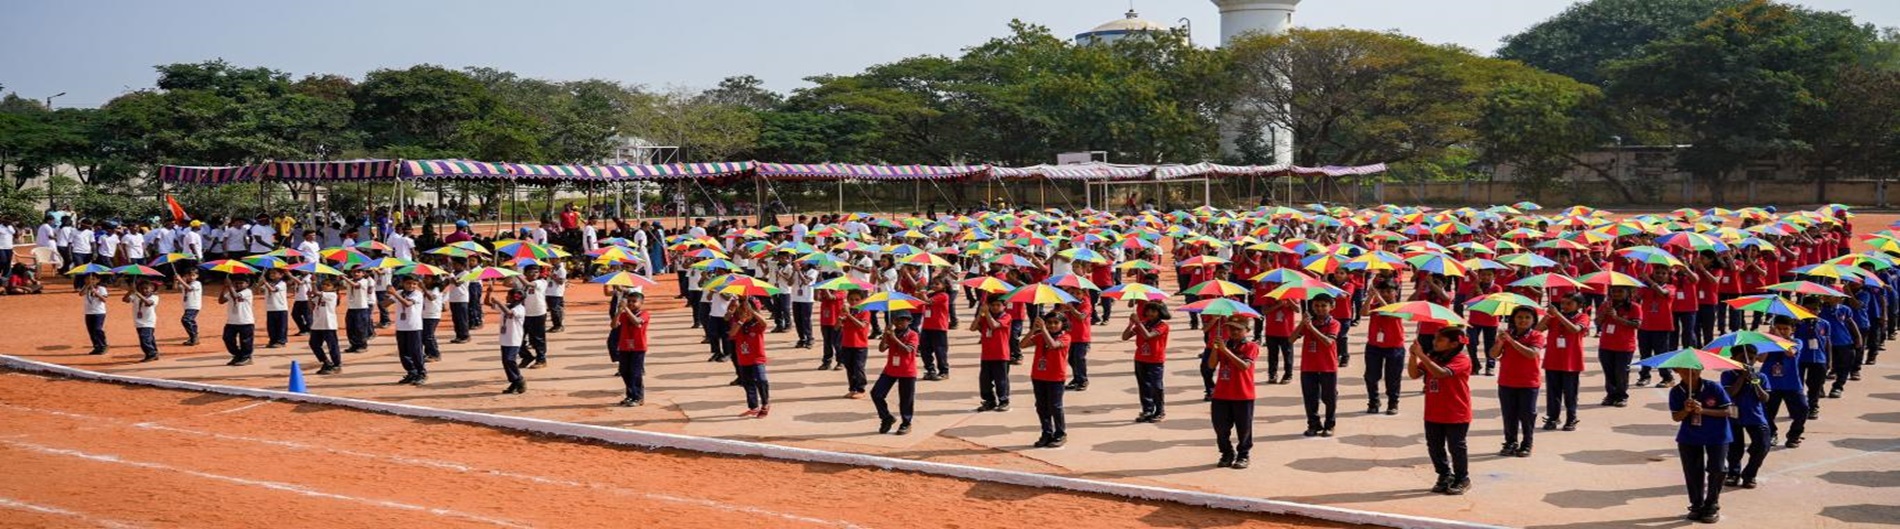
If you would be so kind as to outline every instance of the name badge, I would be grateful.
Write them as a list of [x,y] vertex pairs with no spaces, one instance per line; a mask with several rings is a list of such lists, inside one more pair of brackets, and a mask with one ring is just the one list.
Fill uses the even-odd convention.
[[1819,349],[1819,343],[1817,339],[1809,339],[1807,347],[1811,349]]
[[1555,340],[1555,346],[1558,348],[1565,348],[1567,343],[1566,339],[1567,338],[1559,337]]
[[1383,341],[1383,332],[1375,332],[1373,338],[1374,341]]

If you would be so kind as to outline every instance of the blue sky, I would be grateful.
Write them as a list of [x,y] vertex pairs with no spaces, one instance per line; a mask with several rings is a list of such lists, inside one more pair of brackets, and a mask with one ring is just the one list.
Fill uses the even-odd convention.
[[[297,74],[337,73],[356,78],[373,69],[431,63],[453,67],[488,66],[546,79],[602,78],[654,87],[709,87],[728,75],[754,74],[779,92],[805,86],[804,77],[827,73],[853,73],[869,65],[921,54],[951,54],[1003,33],[1012,17],[1048,26],[1059,35],[1071,35],[1120,16],[1130,6],[1128,0],[538,0],[332,0],[303,2],[218,0],[5,0],[0,36],[0,85],[25,97],[41,98],[64,91],[55,106],[96,106],[124,92],[152,86],[154,65],[220,58],[245,66],[267,66]],[[1295,21],[1301,26],[1396,29],[1431,42],[1455,43],[1489,54],[1501,38],[1561,11],[1570,0],[1305,0]],[[1212,46],[1218,39],[1218,11],[1208,0],[1135,0],[1142,17],[1170,24],[1183,17],[1192,21],[1195,41]],[[1883,26],[1900,25],[1900,0],[1804,0],[1797,3],[1818,9],[1851,11],[1859,20]]]

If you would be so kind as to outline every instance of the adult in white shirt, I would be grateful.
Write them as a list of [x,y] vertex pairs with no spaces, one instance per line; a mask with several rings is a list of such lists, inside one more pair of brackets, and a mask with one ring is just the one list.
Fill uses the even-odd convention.
[[318,234],[313,230],[305,230],[302,235],[302,239],[297,245],[296,250],[303,255],[304,262],[317,262],[321,259],[320,254],[322,248],[317,239]]
[[72,234],[70,245],[73,258],[70,265],[75,266],[93,262],[96,241],[95,234],[91,227],[90,222],[84,222],[78,231]]
[[0,279],[9,278],[14,260],[14,251],[17,229],[11,219],[0,218]]
[[581,246],[583,251],[591,251],[598,248],[598,232],[591,219],[583,224],[581,228]]
[[177,252],[177,230],[173,227],[176,223],[172,225],[161,224],[146,235],[158,255],[163,255]]
[[791,227],[792,239],[795,242],[804,242],[811,227],[807,223],[807,217],[800,216],[797,223]]
[[189,255],[191,260],[202,262],[205,258],[205,251],[206,247],[202,230],[202,223],[198,221],[192,221],[192,229],[182,231],[180,250]]
[[38,228],[35,235],[35,244],[40,247],[52,249],[56,251],[59,246],[58,239],[59,228],[53,224],[53,219],[49,216]]
[[147,253],[147,238],[137,227],[128,231],[121,239],[124,251],[128,264],[143,264]]
[[120,228],[114,227],[109,227],[100,231],[96,245],[96,262],[106,266],[117,266],[117,258],[121,253],[122,238],[119,233]]
[[251,230],[250,225],[246,224],[240,225],[236,220],[223,231],[223,249],[227,258],[235,259],[243,256],[249,246],[246,240]]
[[392,257],[399,259],[408,261],[413,260],[414,256],[415,243],[413,238],[409,235],[410,228],[405,227],[402,231],[394,234],[386,241],[390,248]]
[[252,306],[253,294],[247,278],[241,275],[233,275],[219,296],[219,303],[226,305],[227,318],[222,337],[228,353],[233,357],[228,366],[242,366],[250,364],[254,346],[254,338],[255,324]]
[[336,282],[322,278],[319,290],[310,297],[309,329],[311,349],[322,366],[316,374],[323,375],[333,374],[340,371],[341,361],[337,335],[337,315],[338,295],[336,291]]
[[250,253],[255,254],[267,253],[274,249],[276,243],[275,239],[276,235],[268,218],[260,216],[259,221],[251,225],[247,230],[249,249]]

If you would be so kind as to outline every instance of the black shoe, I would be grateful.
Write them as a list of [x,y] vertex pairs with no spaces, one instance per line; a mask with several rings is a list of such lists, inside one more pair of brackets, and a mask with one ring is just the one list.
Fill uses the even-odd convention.
[[1745,478],[1739,484],[1740,488],[1745,489],[1754,489],[1758,487],[1757,482],[1755,478]]
[[1562,431],[1575,431],[1580,420],[1573,418],[1563,424],[1561,428]]
[[833,366],[832,362],[827,361],[822,363],[818,370],[822,371],[826,371],[831,370]]
[[1623,408],[1628,406],[1628,400],[1616,400],[1611,406],[1618,408]]
[[626,407],[631,407],[634,405],[631,403],[636,402],[631,397],[627,397],[622,399],[618,404],[619,406]]
[[517,393],[517,387],[515,383],[510,383],[503,391],[499,392],[504,395],[513,394]]
[[1066,434],[1061,434],[1052,438],[1047,445],[1048,448],[1058,448],[1064,446],[1066,443],[1067,438]]
[[1044,448],[1048,446],[1051,441],[1051,438],[1047,436],[1041,436],[1033,445],[1033,447],[1038,448]]
[[1834,388],[1828,393],[1827,398],[1831,398],[1836,399],[1841,398],[1843,394],[1843,389],[1838,387]]
[[412,383],[416,378],[412,375],[406,375],[395,384],[402,385],[407,385]]
[[1012,408],[1008,402],[1003,402],[998,405],[993,411],[998,412],[1007,412]]
[[997,408],[995,404],[988,403],[984,403],[974,410],[974,412],[988,412],[993,411]]
[[1638,387],[1642,387],[1651,385],[1652,381],[1650,377],[1645,376],[1638,379],[1638,381],[1632,386]]
[[564,326],[556,326],[548,330],[549,333],[560,333],[564,331]]
[[191,338],[193,339],[189,339],[181,344],[183,346],[195,346],[199,344],[199,341],[195,338]]
[[529,357],[523,357],[518,363],[518,368],[523,369],[530,368],[535,362],[533,358]]
[[733,380],[728,383],[728,386],[741,386],[741,380],[735,377]]
[[1232,455],[1224,454],[1218,459],[1217,468],[1230,468],[1233,464],[1234,458]]
[[1497,455],[1504,457],[1511,457],[1515,455],[1518,450],[1518,446],[1514,443],[1507,442],[1503,444],[1502,448]]
[[1156,413],[1150,417],[1150,423],[1158,423],[1166,418],[1166,413]]
[[1278,378],[1271,374],[1265,384],[1272,385],[1278,384]]
[[1374,400],[1369,402],[1366,412],[1368,414],[1377,414],[1381,412],[1380,407],[1378,401]]
[[1075,384],[1068,389],[1072,391],[1081,392],[1088,390],[1089,386],[1087,382],[1082,382],[1084,383]]
[[250,358],[244,358],[233,361],[230,365],[235,366],[248,366],[253,364],[253,360]]
[[890,433],[892,426],[896,423],[895,419],[881,419],[880,426],[878,430],[879,434],[886,434]]
[[1556,430],[1558,426],[1555,418],[1547,418],[1542,425],[1542,429],[1546,431],[1551,431]]
[[[427,381],[427,375],[423,375],[415,378],[410,384],[414,386],[420,386],[425,385]],[[520,393],[519,389],[516,393]]]
[[911,424],[907,422],[900,424],[895,432],[895,435],[907,435],[911,430]]
[[942,371],[938,373],[938,381],[947,380],[951,379],[950,373],[946,370],[947,371]]
[[528,367],[531,369],[541,369],[547,367],[547,362],[544,360],[538,360]]
[[1430,492],[1442,494],[1447,492],[1447,490],[1452,480],[1449,475],[1440,475],[1435,484],[1430,490]]
[[836,371],[844,369],[844,366],[840,363],[836,365],[834,365],[831,369],[834,371]]
[[1811,409],[1808,414],[1808,420],[1818,420],[1820,414],[1818,409]]
[[146,355],[139,360],[140,363],[146,363],[155,361],[159,360],[159,356],[156,353],[151,355]]
[[1448,486],[1445,493],[1449,495],[1462,495],[1469,491],[1471,487],[1471,481],[1467,478],[1463,478],[1455,481]]
[[1859,381],[1862,379],[1860,373],[1856,372],[1849,375],[1849,381]]
[[713,363],[721,361],[721,357],[717,354],[712,354],[714,355],[709,356],[706,362]]
[[1309,427],[1303,432],[1303,436],[1308,437],[1315,437],[1319,435],[1320,431],[1317,427]]
[[1390,416],[1398,415],[1399,404],[1397,400],[1388,401],[1384,414]]
[[928,381],[934,381],[939,380],[937,372],[931,371],[926,371],[921,378],[921,380]]
[[442,357],[438,353],[433,355],[426,355],[424,360],[431,362],[437,362],[441,361]]
[[1788,439],[1785,446],[1790,449],[1797,448],[1801,445],[1803,439],[1796,437]]
[[1333,437],[1333,429],[1330,427],[1321,429],[1319,436],[1321,437]]
[[1520,458],[1526,458],[1532,456],[1532,448],[1530,444],[1525,444],[1519,446],[1513,455]]
[[94,355],[102,355],[106,354],[106,349],[98,348],[94,348],[87,354]]
[[1705,524],[1711,524],[1718,523],[1721,519],[1719,512],[1719,506],[1709,507],[1702,510],[1699,516],[1695,517],[1694,521]]
[[1250,458],[1246,456],[1242,456],[1235,459],[1230,467],[1237,470],[1249,468],[1250,464]]
[[1723,482],[1725,487],[1737,487],[1740,485],[1741,477],[1737,474],[1727,474]]
[[1148,412],[1143,412],[1135,418],[1134,422],[1139,423],[1147,423],[1151,421],[1151,416]]

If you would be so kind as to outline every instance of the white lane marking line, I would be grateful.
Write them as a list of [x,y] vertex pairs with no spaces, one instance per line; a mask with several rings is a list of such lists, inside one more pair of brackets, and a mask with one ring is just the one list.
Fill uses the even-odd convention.
[[100,518],[83,513],[62,508],[30,503],[0,496],[0,508],[7,508],[73,518],[99,526],[111,529],[130,529],[140,527],[135,524]]
[[63,456],[92,461],[130,466],[137,468],[175,472],[200,478],[293,493],[312,497],[341,500],[395,509],[430,513],[438,516],[458,518],[505,527],[526,529],[531,526],[508,520],[488,517],[447,509],[421,506],[386,500],[378,500],[322,491],[295,484],[249,479],[210,473],[157,463],[123,459],[115,455],[91,453],[25,442],[7,440],[0,444],[44,454]]
[[234,413],[244,411],[271,403],[268,401],[259,401],[243,406],[231,409],[211,413],[206,416]]
[[1780,469],[1768,474],[1777,476],[1817,467],[1828,466],[1847,461],[1865,457],[1885,455],[1900,449],[1900,444],[1894,444],[1875,450],[1869,451],[1817,461]]
[[471,474],[480,474],[526,481],[539,484],[554,485],[600,491],[658,501],[693,505],[731,512],[778,518],[788,521],[850,529],[867,529],[846,521],[821,519],[745,505],[737,505],[703,498],[685,497],[626,489],[620,487],[490,469],[477,468],[449,461],[384,454],[361,452],[289,441],[235,435],[167,426],[149,422],[127,424],[121,420],[46,409],[0,403],[0,408],[53,415],[98,423],[104,423],[140,429],[204,437],[220,440],[246,442],[300,450],[319,451],[392,463],[433,468]]

